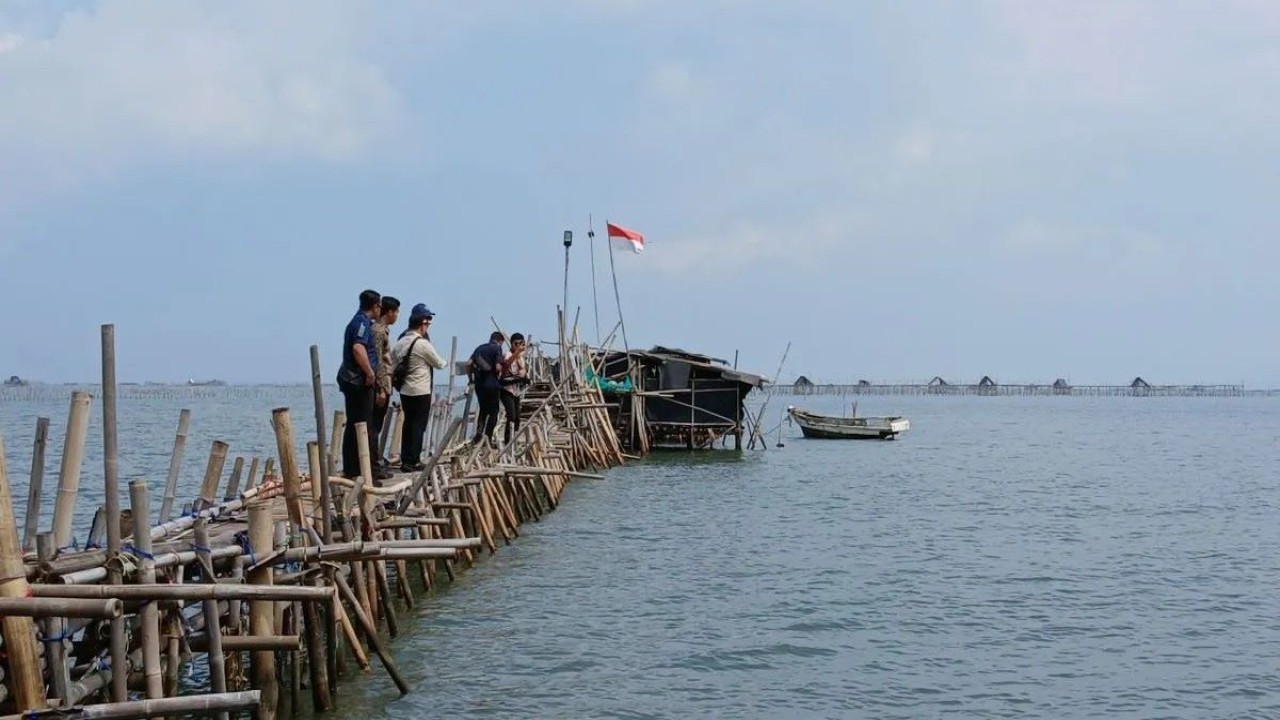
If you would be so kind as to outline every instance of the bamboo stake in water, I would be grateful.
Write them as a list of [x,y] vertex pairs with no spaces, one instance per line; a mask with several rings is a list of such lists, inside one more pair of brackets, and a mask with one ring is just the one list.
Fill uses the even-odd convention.
[[215,505],[217,490],[228,451],[228,444],[220,440],[215,440],[212,445],[199,497],[193,509],[197,512]]
[[[160,655],[159,613],[157,603],[147,602],[141,607],[140,618],[146,698],[151,699],[162,698],[164,694]],[[152,584],[156,581],[155,560],[151,553],[151,544],[147,485],[145,480],[135,480],[130,483],[131,506],[137,531],[134,538],[139,557],[139,583]]]
[[[122,564],[117,561],[121,548],[120,503],[118,472],[118,447],[116,401],[116,377],[114,325],[104,324],[101,328],[102,363],[103,429],[105,508],[108,550],[108,580],[110,584],[122,584]],[[127,654],[125,618],[117,618],[111,622],[110,649],[112,668],[111,694],[113,701],[122,702],[128,700],[127,679]]]
[[236,499],[239,494],[239,488],[244,466],[244,460],[243,456],[237,456],[234,462],[233,467],[223,499],[229,501]]
[[191,411],[187,409],[181,409],[180,415],[168,472],[166,478],[165,490],[159,516],[160,522],[165,522],[171,519],[173,505],[176,499],[176,492],[179,475],[185,451],[185,447],[189,431]]
[[[318,493],[319,500],[314,512],[319,518],[318,524],[324,544],[332,539],[331,515],[333,506],[329,478],[334,475],[334,466],[331,448],[326,437],[324,397],[318,346],[312,344],[310,351],[314,411],[316,428],[316,450],[319,456],[318,473],[312,472],[313,495]],[[339,655],[337,643],[336,620],[332,605],[326,605],[325,613],[327,674],[331,694],[336,688]],[[332,567],[326,567],[325,574],[330,581],[333,573]],[[338,421],[335,414],[335,428]]]
[[246,490],[251,489],[257,485],[257,477],[259,462],[259,458],[253,457],[251,461],[249,470],[245,486]]
[[[206,630],[211,688],[214,693],[223,693],[227,692],[226,681],[225,657],[223,652],[219,606],[217,599],[210,599],[203,602],[203,612]],[[198,518],[193,526],[197,554],[202,562],[202,575],[208,583],[215,583],[212,561],[210,557],[209,538],[207,528],[207,521],[203,518]],[[228,714],[221,710],[217,715],[218,720],[228,720]]]
[[55,504],[53,523],[54,540],[58,548],[68,547],[72,541],[72,525],[75,503],[78,490],[89,417],[89,409],[91,397],[87,392],[75,391],[72,395],[60,468],[59,483]]
[[[279,691],[276,679],[274,652],[268,651],[254,651],[252,657],[253,684],[261,693],[261,702],[257,715],[260,720],[275,720]],[[269,505],[259,502],[250,506],[248,516],[250,541],[254,556],[265,559],[273,550],[273,522]],[[251,601],[250,606],[250,634],[258,636],[274,635],[273,606],[272,601]],[[272,585],[272,569],[270,565],[264,565],[248,572],[249,580],[252,584]]]
[[[304,522],[300,494],[300,481],[291,420],[288,408],[278,408],[273,411],[273,420],[285,489],[286,507],[294,532],[303,533]],[[331,706],[327,674],[328,666],[325,654],[325,643],[318,614],[313,604],[308,605],[303,609],[313,702],[317,711],[328,711]]]
[[32,461],[23,537],[23,549],[31,549],[35,542],[41,502],[42,486],[49,421],[48,417],[39,417],[37,420],[36,433],[33,445]]
[[[65,650],[62,638],[64,632],[65,622],[62,616],[53,616],[44,620],[44,636],[46,640],[46,657],[53,696],[64,702],[68,696],[68,688],[70,683],[69,672],[65,659]],[[44,532],[39,534],[36,541],[38,556],[42,562],[52,558],[56,550],[51,532]]]
[[[30,617],[5,616],[2,621],[4,647],[8,660],[8,673],[17,711],[23,712],[44,707],[43,691],[37,654],[33,621]],[[28,584],[12,504],[10,487],[7,476],[3,438],[0,436],[0,597],[21,598],[28,595]]]

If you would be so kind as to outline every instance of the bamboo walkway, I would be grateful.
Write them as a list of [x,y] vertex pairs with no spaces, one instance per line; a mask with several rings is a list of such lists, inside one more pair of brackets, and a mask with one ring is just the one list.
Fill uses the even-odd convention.
[[[411,689],[388,651],[387,640],[400,634],[399,613],[409,610],[429,591],[519,538],[522,526],[556,509],[569,482],[593,478],[626,458],[598,387],[582,382],[587,348],[575,345],[568,354],[572,371],[554,383],[547,363],[530,362],[535,380],[524,400],[522,427],[511,443],[499,449],[465,443],[471,417],[469,388],[454,398],[452,367],[448,395],[438,403],[427,447],[435,448],[422,472],[370,484],[372,456],[362,422],[356,425],[363,474],[353,482],[332,472],[344,418],[338,412],[329,428],[321,394],[318,351],[311,347],[316,433],[300,446],[290,408],[277,408],[271,415],[278,455],[261,463],[237,458],[221,494],[228,444],[215,441],[198,495],[175,513],[177,480],[190,422],[190,411],[181,412],[171,465],[158,512],[144,480],[128,483],[128,508],[122,508],[116,468],[114,326],[103,329],[103,428],[105,500],[89,530],[87,549],[72,549],[72,527],[91,398],[83,392],[73,394],[51,530],[37,529],[48,421],[42,418],[36,433],[26,520],[19,526],[0,437],[0,608],[4,657],[0,680],[0,720],[48,718],[125,718],[244,715],[266,719],[334,708],[340,679],[358,672],[381,672],[402,695]],[[183,671],[194,662],[208,662],[208,685],[192,688]]]

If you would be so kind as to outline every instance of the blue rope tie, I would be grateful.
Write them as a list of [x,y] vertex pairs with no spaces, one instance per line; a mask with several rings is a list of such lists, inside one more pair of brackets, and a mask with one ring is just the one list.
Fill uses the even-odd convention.
[[257,559],[253,552],[247,536],[245,533],[241,532],[236,534],[235,538],[242,550],[243,555],[247,558],[249,565],[257,565]]
[[211,554],[212,550],[210,547],[201,545],[194,543],[190,543],[189,546],[198,553],[205,554]]
[[154,555],[138,548],[132,544],[127,543],[121,548],[126,552],[127,552],[137,557],[155,561]]

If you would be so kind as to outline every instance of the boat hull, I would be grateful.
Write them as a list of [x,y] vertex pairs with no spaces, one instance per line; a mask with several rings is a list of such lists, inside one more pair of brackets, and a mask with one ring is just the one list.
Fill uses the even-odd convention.
[[910,428],[910,422],[904,417],[883,417],[845,418],[821,416],[790,408],[789,413],[799,426],[804,437],[812,439],[830,439],[834,440],[869,439],[892,440]]

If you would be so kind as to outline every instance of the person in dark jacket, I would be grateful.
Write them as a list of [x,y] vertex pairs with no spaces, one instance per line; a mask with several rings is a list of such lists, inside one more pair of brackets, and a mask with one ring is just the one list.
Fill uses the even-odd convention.
[[497,423],[501,400],[501,390],[500,375],[505,357],[503,346],[505,339],[503,333],[495,331],[491,335],[488,342],[477,347],[473,352],[469,361],[470,371],[478,405],[476,432],[472,440],[472,444],[479,444],[483,439],[487,439],[491,447],[497,447],[494,435]]
[[[373,324],[380,316],[381,294],[368,288],[359,295],[359,309],[346,326],[344,333],[342,360],[337,377],[339,388],[344,395],[345,425],[343,441],[343,475],[349,479],[361,475],[355,425],[361,422],[368,424],[372,420],[378,359],[373,340]],[[375,480],[388,479],[392,474],[374,468]]]

